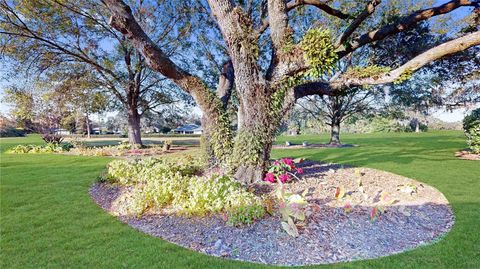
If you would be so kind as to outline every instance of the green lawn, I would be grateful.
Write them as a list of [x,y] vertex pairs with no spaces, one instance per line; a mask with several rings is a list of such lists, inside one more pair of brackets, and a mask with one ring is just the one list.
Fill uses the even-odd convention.
[[[98,157],[81,157],[46,154],[14,155],[1,153],[0,213],[1,222],[0,255],[0,268],[268,268],[261,265],[223,260],[193,252],[141,233],[120,222],[97,207],[89,198],[88,189],[110,159]],[[345,163],[382,169],[413,178],[434,186],[444,193],[454,207],[456,223],[452,231],[438,243],[401,254],[379,259],[315,267],[315,268],[480,268],[480,162],[457,160],[452,154],[457,150],[465,147],[464,136],[459,132],[432,132],[424,134],[394,134],[346,135],[342,137],[344,143],[359,144],[357,148],[284,150],[274,152],[274,157],[287,156]],[[38,137],[15,139],[1,139],[1,151],[20,143],[42,143]],[[295,142],[327,142],[327,136],[303,136],[299,137],[278,138],[278,143],[288,140]]]

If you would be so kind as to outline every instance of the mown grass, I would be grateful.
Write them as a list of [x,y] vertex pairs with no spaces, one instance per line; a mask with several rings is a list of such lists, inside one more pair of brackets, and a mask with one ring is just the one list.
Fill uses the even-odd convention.
[[[270,268],[266,266],[214,258],[181,248],[159,239],[140,233],[107,214],[95,205],[90,199],[87,190],[111,159],[102,157],[83,157],[46,154],[31,154],[15,155],[1,153],[0,214],[1,235],[0,242],[0,268]],[[480,166],[479,162],[458,160],[453,155],[455,151],[466,146],[461,132],[432,132],[423,134],[388,134],[346,135],[342,137],[344,143],[358,144],[356,148],[279,150],[273,153],[274,157],[288,156],[365,166],[389,171],[419,180],[434,186],[444,193],[452,204],[456,217],[456,223],[452,231],[440,242],[400,254],[379,259],[312,267],[310,268],[480,268]],[[1,139],[1,151],[20,143],[42,143],[36,136],[16,139]],[[327,136],[278,137],[278,144],[288,140],[294,142],[308,141],[312,143],[327,142]]]

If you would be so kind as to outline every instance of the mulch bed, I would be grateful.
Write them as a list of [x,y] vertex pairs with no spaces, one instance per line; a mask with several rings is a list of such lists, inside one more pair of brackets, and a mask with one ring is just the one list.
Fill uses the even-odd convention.
[[293,144],[288,146],[286,145],[273,145],[272,148],[275,149],[290,149],[309,148],[343,148],[356,147],[359,145],[347,144],[307,144],[306,146]]
[[480,160],[480,154],[475,154],[468,150],[463,150],[455,153],[455,156],[461,159],[466,160]]
[[[184,247],[210,255],[259,263],[278,265],[297,265],[320,264],[375,258],[405,251],[426,244],[434,242],[450,230],[454,222],[454,216],[446,198],[435,188],[401,176],[375,169],[344,167],[340,165],[306,161],[300,165],[306,171],[299,180],[288,184],[288,189],[294,192],[303,192],[307,187],[309,191],[307,199],[314,209],[314,214],[308,218],[298,237],[294,238],[286,234],[280,227],[280,220],[278,216],[269,216],[246,227],[228,227],[220,216],[211,216],[200,218],[191,218],[152,212],[148,212],[139,218],[119,215],[120,220],[141,231]],[[94,201],[107,211],[116,214],[112,204],[121,193],[128,190],[124,187],[113,186],[105,183],[99,183],[92,186],[90,193]],[[370,219],[371,208],[380,203],[379,198],[381,192],[387,192],[397,201],[385,207],[386,211],[375,220]],[[347,199],[335,199],[335,193],[338,186],[343,186],[353,209],[349,214],[343,209]],[[272,190],[272,185],[263,185],[263,191]],[[357,187],[360,178],[363,184],[363,192]]]
[[[120,150],[114,149],[104,149],[101,154],[97,153],[96,155],[94,151],[90,154],[93,156],[98,156],[98,155],[102,156],[125,157],[147,157],[160,156],[169,154],[176,153],[192,149],[192,147],[178,146],[173,146],[168,150],[164,150],[160,147],[149,147],[138,149],[124,149]],[[83,152],[76,151],[75,149],[67,152],[61,153],[67,155],[81,155],[88,156],[90,155]]]

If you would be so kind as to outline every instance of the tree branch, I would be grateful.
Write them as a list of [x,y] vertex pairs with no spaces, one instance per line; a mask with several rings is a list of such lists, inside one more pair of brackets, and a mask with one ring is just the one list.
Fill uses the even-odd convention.
[[341,36],[339,36],[335,43],[335,47],[338,47],[344,43],[353,33],[362,23],[365,19],[371,15],[375,10],[375,7],[381,3],[381,0],[371,0],[367,5],[364,10],[364,11],[359,14],[357,18],[351,23],[343,33]]
[[385,38],[392,35],[406,30],[416,25],[418,22],[423,21],[436,16],[448,13],[462,6],[477,6],[480,4],[478,0],[468,1],[470,0],[453,0],[437,7],[435,7],[417,11],[410,15],[401,18],[395,23],[384,26],[378,29],[364,34],[352,42],[349,46],[342,45],[337,49],[337,53],[340,59],[341,58],[348,54],[365,45]]
[[341,76],[336,80],[330,83],[331,86],[335,88],[350,87],[366,85],[374,85],[391,83],[400,78],[401,75],[413,72],[434,61],[441,58],[467,49],[474,46],[480,45],[480,31],[477,31],[441,44],[422,53],[396,69],[376,77],[362,78],[363,79]]
[[227,61],[223,66],[219,77],[219,82],[217,88],[217,95],[220,99],[222,102],[224,109],[227,109],[228,104],[231,96],[234,83],[234,72],[233,65],[231,61]]
[[[328,0],[294,0],[287,3],[286,8],[287,12],[288,12],[298,7],[300,7],[306,5],[314,6],[330,15],[337,17],[341,19],[346,20],[350,18],[350,15],[342,12],[342,11],[333,8],[328,5],[327,4]],[[258,34],[262,34],[269,26],[269,20],[268,18],[263,20],[261,25],[258,27],[257,32]]]
[[210,100],[208,100],[208,90],[199,78],[190,74],[179,67],[149,38],[135,19],[129,6],[120,0],[103,0],[112,13],[109,23],[117,30],[122,33],[143,56],[150,67],[174,82],[181,88],[188,93],[192,94],[200,107],[205,111],[210,110]]

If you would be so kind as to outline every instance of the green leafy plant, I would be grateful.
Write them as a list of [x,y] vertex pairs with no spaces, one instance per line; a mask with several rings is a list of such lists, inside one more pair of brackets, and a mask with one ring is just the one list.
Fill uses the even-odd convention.
[[304,53],[304,57],[306,61],[310,68],[306,71],[305,76],[314,78],[319,77],[325,73],[331,71],[338,58],[333,44],[331,34],[329,30],[325,29],[313,28],[306,32],[300,44],[301,49]]
[[[129,186],[141,194],[129,195],[125,197],[123,203],[128,208],[122,208],[122,212],[135,215],[141,214],[149,208],[164,209],[172,213],[190,216],[192,215],[203,216],[207,214],[224,214],[228,224],[233,225],[249,224],[264,216],[265,212],[261,198],[250,192],[237,181],[226,175],[214,175],[207,177],[197,176],[203,165],[199,160],[187,156],[182,158],[170,159],[158,159],[152,158],[133,161],[117,160],[111,162],[108,166],[106,178],[111,182]],[[133,199],[137,201],[128,201]]]
[[275,160],[268,170],[265,176],[264,181],[272,183],[278,182],[281,183],[285,183],[290,182],[294,178],[298,179],[297,175],[304,172],[302,168],[296,168],[296,164],[303,162],[303,159],[292,160],[288,158],[284,158],[280,160]]
[[463,126],[464,132],[467,138],[467,143],[472,153],[480,154],[480,108],[476,108],[478,109],[473,110],[470,115],[466,116],[463,121]]
[[382,66],[375,65],[371,65],[371,66],[362,67],[358,66],[353,67],[348,69],[345,73],[344,75],[345,77],[356,78],[377,78],[391,70],[391,68]]
[[298,237],[299,235],[297,227],[297,223],[301,223],[305,221],[306,216],[310,214],[309,210],[308,212],[309,205],[305,198],[308,192],[308,188],[301,194],[293,194],[285,191],[284,186],[279,183],[276,192],[277,198],[279,201],[279,211],[282,217],[281,227],[290,235],[294,237]]
[[371,208],[370,215],[370,219],[372,222],[376,220],[380,217],[381,214],[385,213],[386,209],[386,207],[394,204],[398,202],[398,200],[394,199],[390,193],[383,191],[382,191],[380,195],[380,196],[379,200],[375,206]]
[[70,150],[71,146],[72,145],[67,143],[63,144],[59,144],[47,143],[48,144],[40,145],[18,145],[12,148],[7,151],[9,153],[17,154],[28,153],[60,153],[65,152]]

